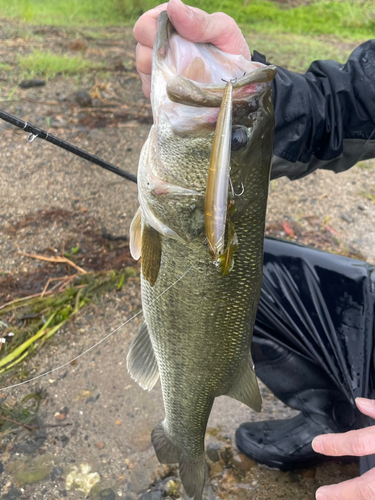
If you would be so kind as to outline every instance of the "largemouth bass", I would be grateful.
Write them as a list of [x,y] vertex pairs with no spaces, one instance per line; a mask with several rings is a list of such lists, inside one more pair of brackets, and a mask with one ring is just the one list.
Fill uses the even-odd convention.
[[270,83],[276,72],[275,67],[251,62],[240,56],[226,54],[209,44],[195,44],[180,37],[164,12],[159,15],[157,39],[154,44],[151,99],[154,123],[141,153],[138,174],[140,208],[132,222],[130,245],[134,258],[142,257],[142,298],[145,321],[132,343],[127,359],[130,375],[145,389],[151,390],[160,376],[166,418],[152,431],[152,440],[159,462],[178,463],[181,480],[187,494],[197,500],[201,500],[205,479],[204,438],[208,419],[215,397],[226,395],[238,400],[257,411],[261,411],[261,401],[250,350],[251,340],[262,280],[263,252],[266,208],[273,144],[274,122]]

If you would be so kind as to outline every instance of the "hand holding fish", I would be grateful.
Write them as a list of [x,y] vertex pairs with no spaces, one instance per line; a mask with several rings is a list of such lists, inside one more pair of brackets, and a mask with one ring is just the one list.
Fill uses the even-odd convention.
[[249,48],[242,34],[240,29],[232,18],[223,13],[208,14],[200,9],[187,6],[180,0],[170,0],[169,3],[164,3],[147,12],[139,18],[134,28],[134,36],[138,43],[136,49],[137,69],[141,77],[143,91],[146,97],[150,97],[151,83],[152,52],[157,30],[157,19],[160,12],[167,9],[168,15],[179,34],[189,41],[201,43],[210,43],[227,53],[242,55],[247,59],[251,58]]
[[[375,453],[375,426],[362,429],[350,431],[342,434],[327,434],[318,436],[314,439],[312,444],[315,451],[330,456],[363,456]],[[317,500],[370,500],[375,499],[375,469],[371,469],[360,477],[334,485],[321,487],[317,490],[316,497]],[[357,398],[356,403],[359,410],[364,414],[375,419],[375,401],[369,399]]]

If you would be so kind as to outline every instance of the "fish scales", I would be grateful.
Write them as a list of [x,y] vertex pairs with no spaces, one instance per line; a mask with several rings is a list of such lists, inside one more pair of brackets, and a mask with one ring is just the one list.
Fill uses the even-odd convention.
[[[152,432],[152,441],[159,460],[164,463],[179,462],[181,479],[187,494],[197,500],[201,499],[205,480],[204,439],[207,423],[215,397],[227,394],[260,412],[260,396],[252,363],[250,345],[262,280],[264,232],[274,126],[270,82],[273,70],[258,63],[252,63],[239,56],[229,56],[208,45],[200,45],[184,41],[174,30],[166,15],[161,13],[154,51],[151,100],[154,114],[154,124],[141,155],[138,174],[139,196],[141,208],[136,217],[142,217],[142,224],[132,224],[142,230],[142,239],[131,234],[131,242],[142,241],[142,299],[145,322],[132,344],[128,357],[128,367],[131,375],[145,388],[150,390],[160,376],[166,418]],[[227,223],[233,225],[238,243],[232,270],[224,276],[209,253],[205,231],[205,194],[215,126],[218,116],[217,93],[225,89],[220,79],[237,78],[242,102],[234,101],[232,122],[234,143],[230,162],[230,175],[234,186],[243,186],[243,194],[234,200],[235,211],[228,211]],[[179,90],[174,89],[173,102],[167,97],[167,81],[180,70],[172,65],[179,60],[179,52],[192,54],[183,71],[186,78],[205,67],[210,76],[211,89],[216,83],[217,89],[212,108],[208,107],[210,96],[203,83],[192,78],[189,86],[200,86],[196,97],[190,91],[189,99],[196,102],[194,107],[176,102]],[[207,54],[213,52],[213,62],[206,64]],[[251,74],[252,81],[249,85],[243,72]],[[199,54],[206,66],[196,62]],[[237,131],[241,140],[239,149],[236,141]],[[254,76],[255,70],[259,72],[259,84]],[[217,75],[211,73],[216,64],[218,68]],[[204,107],[198,102],[204,94]],[[201,82],[207,82],[207,73]],[[245,84],[241,88],[241,76]]]

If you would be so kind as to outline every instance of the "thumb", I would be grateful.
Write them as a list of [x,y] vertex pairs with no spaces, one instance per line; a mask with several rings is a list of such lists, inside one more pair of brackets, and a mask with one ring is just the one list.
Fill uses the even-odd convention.
[[251,58],[249,48],[239,28],[233,18],[223,13],[208,14],[200,9],[187,6],[180,0],[170,0],[167,6],[168,15],[178,33],[183,37],[193,42],[206,43],[211,43],[225,52],[238,55],[243,55],[247,60]]
[[358,397],[357,397],[355,401],[358,408],[362,413],[372,418],[373,419],[375,419],[375,400]]

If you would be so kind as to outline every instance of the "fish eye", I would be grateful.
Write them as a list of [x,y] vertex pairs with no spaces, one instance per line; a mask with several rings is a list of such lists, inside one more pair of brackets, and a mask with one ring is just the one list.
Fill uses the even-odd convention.
[[247,145],[248,141],[248,137],[247,128],[242,126],[237,126],[232,129],[231,150],[234,151],[238,151],[242,149]]

